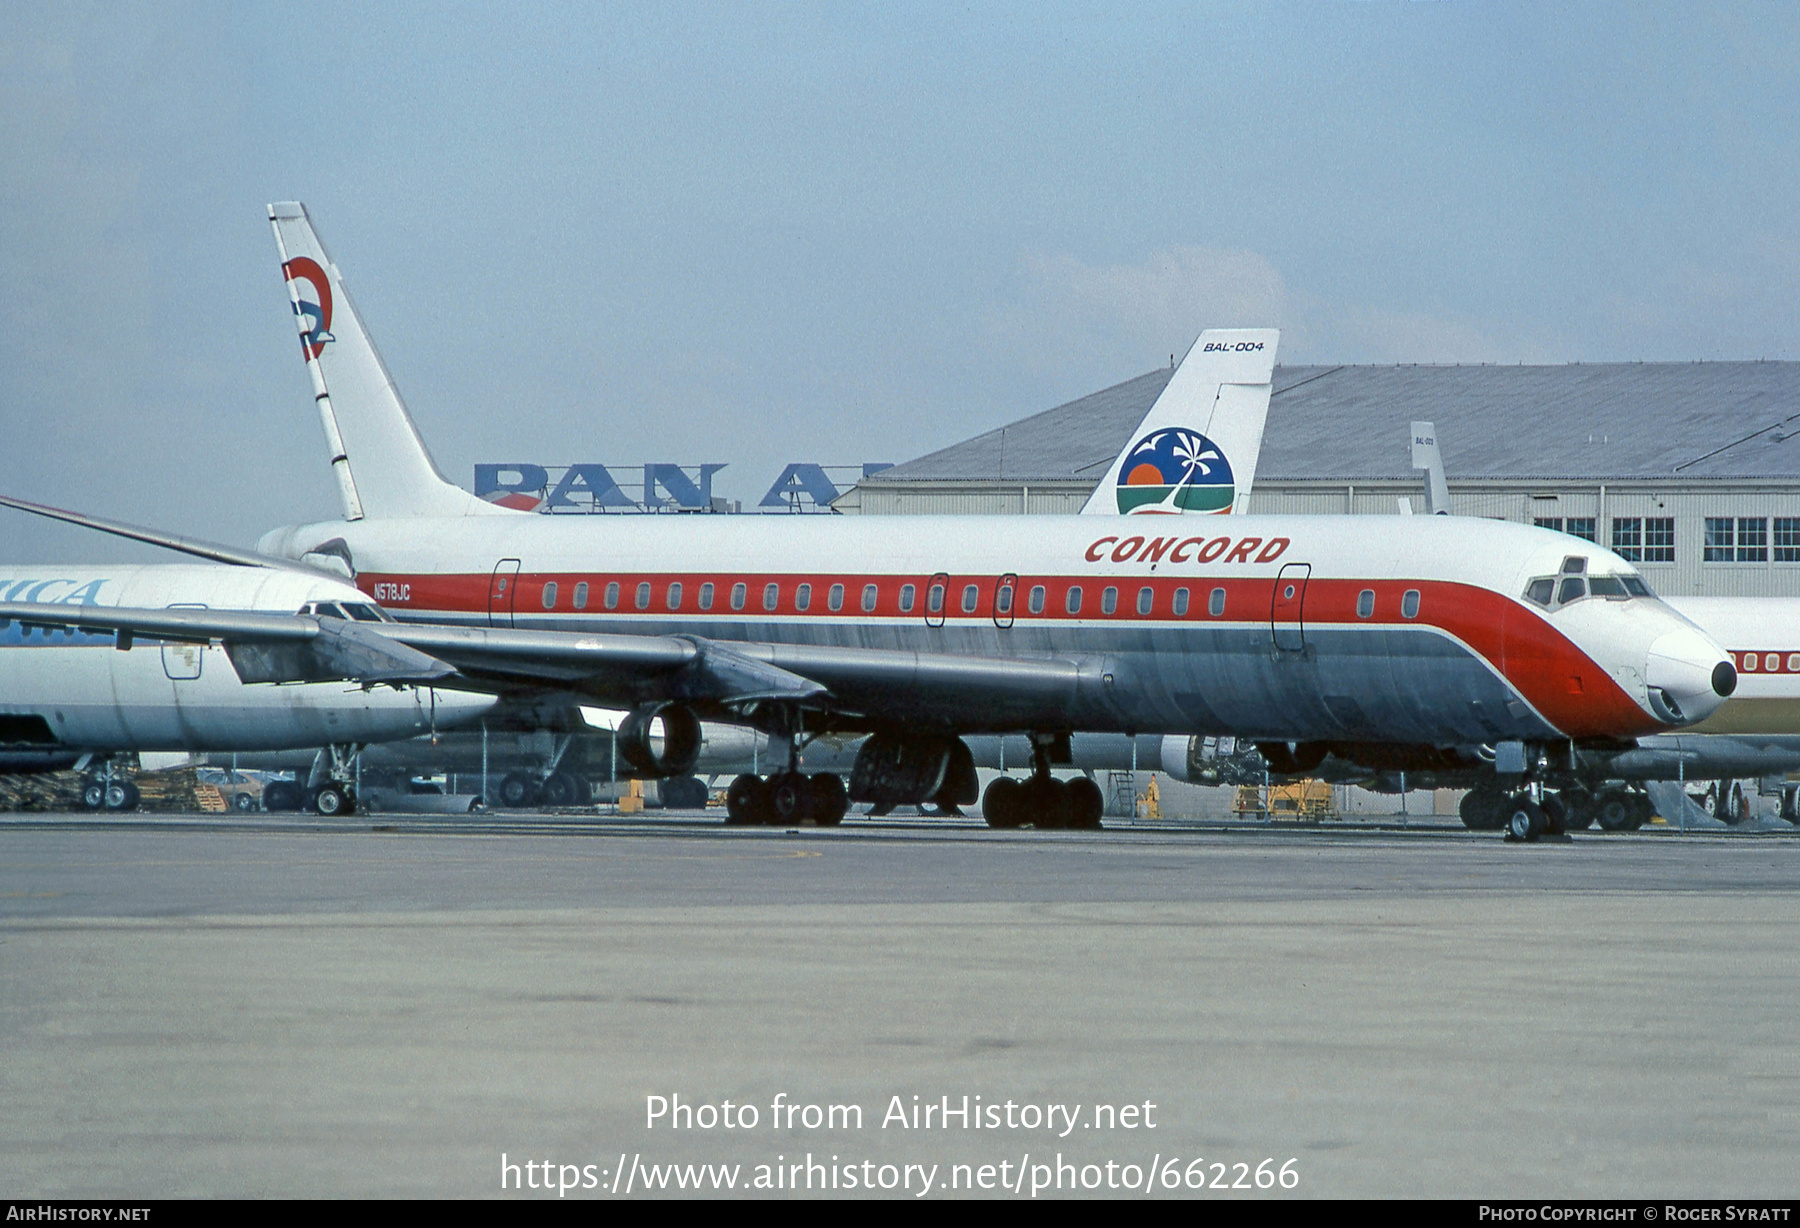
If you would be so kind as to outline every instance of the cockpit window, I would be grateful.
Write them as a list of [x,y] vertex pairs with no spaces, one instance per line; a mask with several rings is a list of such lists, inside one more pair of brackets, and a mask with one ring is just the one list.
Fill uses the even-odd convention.
[[387,620],[383,613],[376,607],[362,603],[345,603],[345,607],[353,620],[365,622],[381,622]]
[[1653,597],[1654,593],[1644,581],[1638,576],[1627,575],[1620,577],[1620,581],[1631,596],[1636,597]]
[[1524,595],[1526,599],[1542,607],[1554,609],[1592,596],[1614,600],[1625,600],[1635,598],[1654,598],[1655,594],[1643,580],[1636,574],[1579,576],[1565,572],[1555,576],[1537,577],[1528,582]]
[[1540,605],[1548,607],[1552,601],[1556,584],[1553,579],[1546,577],[1533,580],[1528,586],[1526,594],[1528,599]]
[[1579,577],[1570,576],[1562,580],[1558,593],[1558,603],[1563,606],[1579,599],[1585,595],[1585,582]]
[[1629,594],[1621,577],[1595,575],[1589,579],[1589,591],[1593,596],[1620,599],[1628,598]]

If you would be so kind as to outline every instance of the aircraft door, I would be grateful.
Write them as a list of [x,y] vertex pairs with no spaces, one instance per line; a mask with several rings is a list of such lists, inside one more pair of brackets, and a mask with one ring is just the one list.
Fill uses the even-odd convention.
[[520,566],[520,559],[503,559],[496,566],[492,574],[488,599],[489,626],[500,627],[513,627],[514,603]]
[[925,621],[929,627],[942,627],[945,623],[947,594],[949,581],[948,573],[936,573],[931,578],[928,585],[925,604]]
[[998,628],[1007,629],[1014,625],[1014,605],[1016,594],[1017,576],[1011,572],[999,578],[995,593],[993,611],[993,621]]
[[[202,673],[205,645],[186,643],[165,643],[161,650],[162,662],[166,677],[175,681],[198,680]],[[179,603],[167,607],[171,609],[206,609],[205,604]]]
[[1282,567],[1275,582],[1271,610],[1271,627],[1274,646],[1279,651],[1300,653],[1305,649],[1303,607],[1306,587],[1310,573],[1310,563],[1289,563]]

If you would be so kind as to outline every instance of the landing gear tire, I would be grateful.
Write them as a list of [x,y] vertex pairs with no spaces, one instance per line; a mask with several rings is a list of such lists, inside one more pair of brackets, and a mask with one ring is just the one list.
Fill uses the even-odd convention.
[[348,789],[334,783],[326,783],[313,792],[311,800],[311,808],[322,816],[331,817],[352,812],[355,804],[354,794]]
[[1746,822],[1750,816],[1749,806],[1740,781],[1733,780],[1722,796],[1726,799],[1716,816],[1729,825],[1735,826]]
[[1023,784],[1011,777],[1001,776],[991,782],[983,794],[982,809],[985,820],[990,827],[998,829],[1016,829],[1022,825]]
[[727,825],[739,826],[758,825],[765,822],[765,813],[769,808],[769,798],[767,785],[760,777],[750,774],[743,774],[736,777],[728,788],[726,797]]
[[1566,806],[1556,794],[1544,793],[1540,808],[1545,816],[1544,834],[1558,836],[1566,834]]
[[1068,791],[1060,781],[1047,777],[1034,777],[1023,785],[1026,821],[1031,822],[1037,830],[1056,830],[1071,826],[1071,805]]
[[1527,794],[1515,799],[1506,821],[1506,838],[1508,842],[1526,842],[1533,841],[1546,832],[1547,820],[1543,809],[1530,799]]
[[848,812],[850,803],[847,789],[841,777],[833,773],[822,773],[811,777],[813,819],[820,826],[838,826]]
[[1465,827],[1473,831],[1496,831],[1505,826],[1509,813],[1507,809],[1508,799],[1503,795],[1493,790],[1475,789],[1466,794],[1459,804],[1459,815]]
[[1600,794],[1593,807],[1593,813],[1603,831],[1611,832],[1635,830],[1630,794],[1615,791]]
[[1104,804],[1104,796],[1098,785],[1090,778],[1083,776],[1067,782],[1066,789],[1071,827],[1080,830],[1100,830]]
[[499,784],[498,797],[501,804],[509,808],[525,808],[537,805],[543,789],[535,778],[523,772],[513,772],[507,774]]
[[140,793],[136,785],[129,781],[112,781],[105,786],[103,805],[106,810],[112,812],[125,812],[135,810],[140,800]]
[[546,778],[541,789],[541,804],[550,807],[566,807],[586,805],[592,799],[587,779],[568,772],[558,771]]
[[661,790],[666,808],[682,810],[703,810],[707,806],[710,794],[706,784],[695,776],[669,778],[661,783]]
[[771,777],[768,782],[769,812],[768,821],[775,825],[796,826],[813,816],[811,781],[801,772],[786,772]]
[[1559,791],[1557,795],[1565,809],[1564,826],[1566,831],[1586,830],[1595,823],[1595,804],[1593,795],[1583,788],[1569,787]]
[[272,812],[283,812],[299,810],[301,806],[301,791],[296,781],[278,780],[269,783],[265,788],[263,794],[263,803],[265,810]]
[[105,782],[96,778],[90,778],[83,783],[81,799],[82,807],[88,810],[101,810],[105,808],[107,786]]

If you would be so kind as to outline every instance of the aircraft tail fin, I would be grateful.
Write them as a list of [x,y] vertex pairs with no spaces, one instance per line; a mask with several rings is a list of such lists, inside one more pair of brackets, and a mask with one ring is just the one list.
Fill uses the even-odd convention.
[[1270,329],[1207,330],[1200,335],[1082,510],[1083,514],[1194,513],[1243,512],[1247,507],[1268,411],[1279,330]]
[[507,510],[481,500],[445,479],[432,459],[306,211],[300,202],[279,202],[268,207],[305,361],[311,378],[346,519],[507,514]]

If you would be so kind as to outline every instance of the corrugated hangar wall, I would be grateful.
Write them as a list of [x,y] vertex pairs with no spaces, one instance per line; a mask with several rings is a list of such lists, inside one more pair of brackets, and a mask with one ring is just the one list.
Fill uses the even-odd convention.
[[[1402,497],[1423,511],[1423,478],[1410,469],[1410,422],[1423,419],[1437,424],[1455,513],[1547,525],[1620,549],[1661,592],[1714,595],[1800,596],[1800,363],[1576,364],[1556,367],[1279,367],[1251,509],[1255,513],[1397,514]],[[859,484],[836,502],[840,512],[866,514],[1069,514],[1077,511],[1169,377],[1167,370],[1150,373],[885,471]]]

